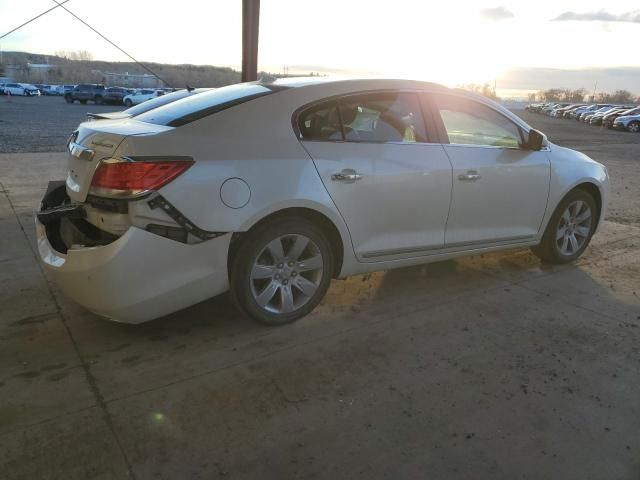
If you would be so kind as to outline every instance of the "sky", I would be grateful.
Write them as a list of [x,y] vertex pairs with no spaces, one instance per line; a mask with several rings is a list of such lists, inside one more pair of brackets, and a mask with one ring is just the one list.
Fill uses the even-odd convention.
[[[638,0],[609,2],[586,0],[506,0],[488,1],[368,0],[261,0],[259,70],[282,72],[285,64],[291,73],[310,73],[367,74],[424,79],[452,86],[470,83],[496,82],[499,90],[534,90],[553,86],[592,89],[598,81],[600,90],[624,88],[640,94],[640,55],[636,52],[640,32],[640,4]],[[185,0],[167,3],[149,0],[71,0],[64,5],[140,60],[167,63],[187,63],[239,67],[241,58],[241,0]],[[0,50],[51,54],[61,50],[88,50],[99,60],[128,61],[127,57],[59,8],[0,41]],[[55,4],[51,0],[29,0],[18,4],[13,0],[0,0],[0,35]]]

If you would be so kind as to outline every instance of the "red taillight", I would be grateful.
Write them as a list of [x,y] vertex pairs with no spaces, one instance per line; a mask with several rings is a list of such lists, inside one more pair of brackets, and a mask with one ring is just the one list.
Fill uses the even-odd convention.
[[104,162],[99,165],[93,177],[91,185],[92,188],[114,190],[134,194],[151,190],[156,190],[170,182],[185,171],[192,165],[193,161],[179,160],[181,161],[162,161],[152,162],[146,161],[124,162]]

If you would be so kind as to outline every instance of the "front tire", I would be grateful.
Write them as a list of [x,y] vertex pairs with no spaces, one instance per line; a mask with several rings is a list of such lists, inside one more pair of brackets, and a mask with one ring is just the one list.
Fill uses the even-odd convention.
[[230,265],[230,282],[232,298],[241,310],[258,322],[269,325],[282,325],[298,320],[312,311],[323,298],[330,284],[335,264],[331,244],[324,232],[314,224],[305,219],[292,217],[275,220],[240,238]]
[[129,108],[130,107],[134,104],[133,103],[130,99],[126,99],[124,102],[124,105]]
[[563,264],[571,262],[580,257],[589,244],[597,224],[597,208],[596,203],[592,196],[584,190],[577,189],[572,191],[560,202],[548,224],[540,244],[532,248],[532,252],[544,262],[556,264]]
[[640,122],[636,121],[632,121],[627,127],[630,132],[636,133],[640,132]]

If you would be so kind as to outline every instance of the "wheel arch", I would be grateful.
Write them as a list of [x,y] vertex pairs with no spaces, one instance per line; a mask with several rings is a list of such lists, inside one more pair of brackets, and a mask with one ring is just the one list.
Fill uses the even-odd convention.
[[242,240],[256,230],[273,221],[284,218],[299,218],[311,221],[323,230],[330,242],[335,254],[334,277],[337,277],[341,272],[344,260],[345,250],[345,240],[338,227],[333,220],[329,218],[326,214],[312,208],[306,207],[286,207],[268,214],[251,225],[248,229],[233,233],[229,247],[228,260],[228,265],[232,265],[234,256],[236,255],[242,245]]
[[540,230],[543,233],[546,229],[549,222],[553,214],[563,200],[572,192],[576,190],[581,190],[585,191],[591,195],[596,203],[597,211],[596,219],[597,217],[596,232],[603,219],[603,213],[604,203],[606,200],[606,192],[603,185],[591,178],[584,178],[571,185],[559,196],[552,209],[548,213],[548,215],[544,222],[544,228]]
[[599,187],[593,182],[586,181],[578,184],[571,189],[565,196],[572,191],[579,189],[585,191],[591,195],[594,199],[596,203],[597,211],[598,225],[599,225],[602,212],[602,202],[603,204],[602,193]]

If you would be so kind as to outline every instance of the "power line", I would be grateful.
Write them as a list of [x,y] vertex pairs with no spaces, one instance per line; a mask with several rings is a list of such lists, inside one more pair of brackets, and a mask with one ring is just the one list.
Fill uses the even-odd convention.
[[63,5],[65,3],[70,0],[66,0],[60,3],[56,0],[51,0],[87,27],[97,34],[106,41],[116,48],[143,68],[159,79],[168,86],[171,87],[171,84],[151,70],[151,69],[144,65],[127,52],[94,28]]
[[53,10],[59,7],[65,8],[61,6],[69,1],[70,0],[64,0],[64,1],[60,3],[56,2],[58,4],[57,5],[43,12],[11,30],[0,36],[0,40],[12,33],[32,22]]

